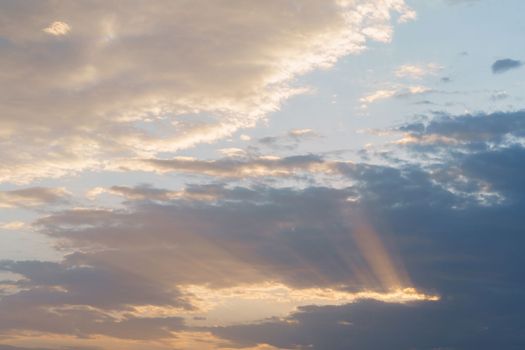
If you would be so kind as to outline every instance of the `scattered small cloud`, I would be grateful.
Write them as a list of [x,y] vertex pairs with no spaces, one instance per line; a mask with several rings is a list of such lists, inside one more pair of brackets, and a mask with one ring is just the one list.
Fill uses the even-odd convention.
[[71,28],[67,23],[60,21],[56,21],[52,23],[47,27],[43,29],[43,31],[49,34],[56,36],[63,36],[69,33],[71,29]]
[[231,148],[225,148],[219,149],[219,153],[227,157],[243,157],[247,155],[247,153],[245,150],[238,148],[233,147]]
[[495,91],[491,96],[491,100],[494,101],[498,101],[506,99],[510,96],[509,95],[506,91],[500,90],[502,91]]
[[500,74],[508,71],[512,69],[520,68],[523,64],[523,62],[521,61],[508,58],[504,59],[501,59],[494,62],[492,66],[492,72],[495,74]]
[[64,188],[31,187],[23,189],[7,191],[0,191],[0,208],[14,208],[18,207],[27,208],[31,208],[46,205],[58,204],[67,202],[69,195],[68,191]]
[[10,221],[12,222],[0,223],[0,229],[9,230],[20,230],[26,227],[27,225],[27,224],[21,221]]
[[420,79],[428,75],[434,75],[443,68],[439,65],[434,63],[429,63],[427,64],[417,64],[419,65],[406,64],[399,67],[394,72],[397,77],[401,78],[405,78]]
[[309,140],[321,137],[317,132],[310,128],[299,128],[288,131],[285,135],[269,136],[263,137],[257,140],[262,145],[276,149],[284,149],[291,150],[297,148],[299,144],[303,141]]
[[397,97],[395,98],[399,98],[408,97],[414,95],[419,95],[431,92],[433,90],[425,86],[417,85],[412,86],[401,86],[388,89],[381,89],[363,96],[360,100],[362,108],[367,108],[369,104],[382,100]]
[[309,128],[304,128],[306,129],[292,129],[289,133],[290,136],[295,137],[305,137],[310,136],[317,135],[317,134],[314,130]]

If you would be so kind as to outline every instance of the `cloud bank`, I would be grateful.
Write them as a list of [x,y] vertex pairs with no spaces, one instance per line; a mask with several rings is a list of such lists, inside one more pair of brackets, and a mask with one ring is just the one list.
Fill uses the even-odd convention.
[[[0,83],[9,87],[0,98],[2,119],[0,123],[0,157],[5,165],[0,172],[0,182],[26,182],[39,177],[55,177],[87,169],[102,169],[112,158],[152,155],[162,152],[172,152],[229,136],[238,129],[250,127],[279,107],[284,100],[304,91],[306,87],[294,85],[294,78],[316,69],[330,67],[341,57],[363,51],[368,40],[390,41],[394,13],[403,21],[414,17],[414,13],[400,0],[319,1],[309,0],[298,3],[294,1],[269,1],[252,3],[221,1],[211,3],[199,1],[176,1],[132,2],[123,7],[113,1],[79,2],[60,1],[19,4],[9,2],[2,4],[0,33],[3,53],[0,62],[4,68]],[[18,152],[9,152],[14,146]]]

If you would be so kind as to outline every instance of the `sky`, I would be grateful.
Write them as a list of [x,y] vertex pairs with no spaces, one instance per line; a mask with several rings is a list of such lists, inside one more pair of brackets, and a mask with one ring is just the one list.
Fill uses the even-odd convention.
[[484,350],[525,348],[525,280],[523,276],[525,236],[525,48],[523,44],[525,3],[521,0],[330,0],[102,1],[0,0],[0,350],[275,350],[279,349],[362,350]]

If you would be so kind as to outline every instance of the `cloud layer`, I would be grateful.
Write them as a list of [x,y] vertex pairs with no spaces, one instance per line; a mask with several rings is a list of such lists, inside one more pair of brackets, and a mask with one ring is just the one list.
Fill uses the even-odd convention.
[[[145,186],[135,188],[120,186],[95,191],[125,196],[122,209],[75,209],[55,212],[37,222],[38,230],[55,239],[60,248],[72,251],[59,263],[1,261],[1,269],[22,277],[2,282],[3,297],[0,302],[0,330],[6,335],[21,331],[82,337],[101,336],[146,342],[175,341],[173,335],[202,331],[242,348],[268,344],[277,348],[309,348],[344,349],[352,346],[367,349],[391,349],[393,333],[399,347],[488,349],[498,342],[514,349],[524,342],[517,325],[522,323],[522,282],[515,278],[523,261],[516,242],[521,242],[522,215],[525,189],[519,179],[524,164],[522,111],[489,115],[440,116],[425,124],[409,123],[400,129],[412,135],[411,152],[420,156],[438,155],[447,161],[431,163],[399,163],[388,165],[333,163],[332,167],[350,183],[342,188],[308,186],[303,189],[265,186],[194,185],[179,191],[157,189]],[[252,308],[251,299],[263,304],[270,293],[281,293],[280,307],[301,306],[296,311],[284,316],[244,325],[226,324],[214,326],[205,319],[217,310],[240,310],[225,303],[228,299],[246,303],[244,308]],[[429,299],[439,291],[440,301],[388,303],[388,294],[362,294],[381,301],[359,301],[358,291],[389,292],[398,287],[414,287],[427,292]],[[445,149],[437,135],[457,141]],[[210,162],[206,167],[216,167],[220,177],[225,167]],[[306,301],[330,306],[304,306]],[[232,321],[246,316],[231,314]]]
[[[467,91],[473,71],[487,69],[472,63],[478,53],[470,44],[468,57],[446,39],[448,51],[436,40],[428,40],[428,23],[411,23],[389,47],[395,24],[413,20],[417,15],[402,0],[210,1],[113,1],[7,1],[0,4],[0,86],[0,146],[0,350],[138,350],[417,349],[525,349],[525,287],[522,277],[525,213],[525,112],[518,108],[520,82],[511,83],[512,75],[484,77],[498,82],[489,88]],[[496,61],[491,69],[496,75],[521,67],[522,61],[508,58]],[[462,24],[470,27],[468,11],[487,10],[482,3],[469,2],[469,6],[457,6]],[[469,96],[507,109],[468,108]],[[414,45],[415,34],[427,41],[417,42],[418,54],[401,52]],[[435,18],[444,19],[441,9],[451,9],[444,4],[436,4]],[[365,58],[344,59],[370,49]],[[286,104],[292,95],[312,92]],[[377,103],[370,112],[365,118],[362,109]],[[240,131],[263,123],[265,129]],[[414,102],[423,95],[436,101]],[[490,50],[489,57],[506,57]],[[332,67],[330,72],[307,74]]]
[[[116,2],[41,2],[22,5],[8,2],[2,5],[2,66],[6,68],[0,78],[2,86],[10,86],[1,95],[0,159],[7,165],[0,173],[0,181],[23,182],[36,177],[57,177],[74,171],[102,168],[108,159],[175,151],[228,136],[240,128],[250,127],[269,113],[278,109],[282,101],[305,90],[293,84],[294,78],[312,70],[331,66],[342,56],[363,51],[368,39],[389,41],[392,35],[391,14],[396,12],[403,21],[415,16],[402,0],[390,1],[362,0],[349,2],[308,0],[300,3],[293,1],[269,1],[253,4],[224,1],[214,2],[135,1],[123,6]],[[16,146],[17,152],[6,151]]]

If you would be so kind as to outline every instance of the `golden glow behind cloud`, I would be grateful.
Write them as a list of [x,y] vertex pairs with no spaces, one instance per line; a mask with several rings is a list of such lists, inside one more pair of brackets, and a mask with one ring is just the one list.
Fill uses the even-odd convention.
[[246,285],[223,289],[213,289],[202,286],[194,285],[186,286],[183,290],[191,295],[199,308],[196,313],[203,317],[203,321],[193,321],[189,318],[189,322],[198,325],[224,325],[260,321],[269,317],[283,317],[294,311],[300,306],[311,305],[340,305],[357,302],[364,299],[368,299],[391,303],[405,303],[425,301],[439,301],[439,296],[422,293],[413,288],[393,288],[385,292],[367,290],[356,292],[348,292],[341,289],[323,288],[316,288],[296,289],[280,283],[265,282],[260,284]]

